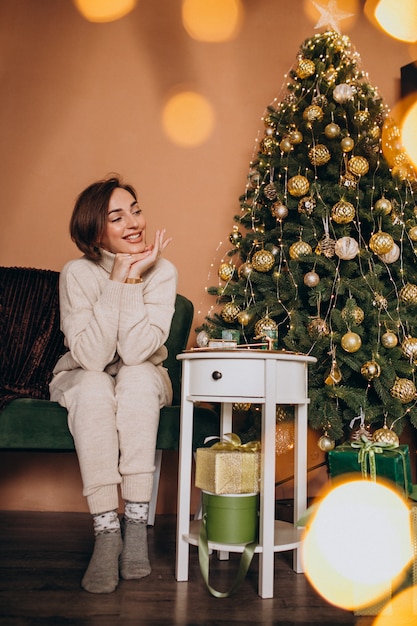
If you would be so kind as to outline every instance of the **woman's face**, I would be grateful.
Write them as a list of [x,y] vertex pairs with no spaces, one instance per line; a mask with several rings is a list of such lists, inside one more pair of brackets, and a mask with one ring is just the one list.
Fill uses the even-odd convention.
[[109,203],[108,209],[107,224],[99,245],[106,250],[115,253],[128,253],[133,254],[143,252],[146,246],[145,235],[146,222],[141,210],[136,200],[127,190],[117,187],[112,193]]

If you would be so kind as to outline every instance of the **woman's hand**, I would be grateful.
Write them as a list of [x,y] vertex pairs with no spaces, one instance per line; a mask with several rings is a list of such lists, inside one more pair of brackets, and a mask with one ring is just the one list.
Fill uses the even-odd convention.
[[166,229],[156,231],[154,243],[147,245],[142,253],[133,254],[117,253],[115,256],[114,264],[109,278],[118,282],[125,282],[127,278],[140,278],[142,274],[152,267],[172,240],[172,237],[166,238]]

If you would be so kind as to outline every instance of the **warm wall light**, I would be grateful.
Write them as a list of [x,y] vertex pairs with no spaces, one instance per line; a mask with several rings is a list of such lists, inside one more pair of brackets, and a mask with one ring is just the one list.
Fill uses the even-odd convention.
[[375,22],[387,33],[393,37],[402,41],[411,42],[417,41],[417,0],[367,0],[364,11],[370,21],[375,24]]
[[410,512],[406,503],[397,492],[378,482],[355,479],[335,487],[319,502],[317,510],[304,535],[303,546],[304,569],[307,577],[315,589],[330,603],[348,610],[363,608],[381,600],[390,589],[392,580],[398,579],[412,559]]
[[182,18],[184,27],[189,35],[194,39],[207,42],[220,42],[233,39],[238,33],[243,17],[243,8],[240,0],[183,0],[182,7]]
[[408,156],[415,168],[417,168],[417,146],[416,142],[417,132],[417,98],[415,95],[405,114],[402,123],[402,142]]
[[214,114],[211,104],[201,95],[192,91],[181,91],[170,97],[164,107],[162,119],[164,131],[167,135],[174,143],[183,147],[194,147],[199,145],[206,141],[213,131],[214,125]]
[[103,23],[118,20],[126,15],[135,8],[138,0],[74,0],[74,4],[84,18],[92,22]]

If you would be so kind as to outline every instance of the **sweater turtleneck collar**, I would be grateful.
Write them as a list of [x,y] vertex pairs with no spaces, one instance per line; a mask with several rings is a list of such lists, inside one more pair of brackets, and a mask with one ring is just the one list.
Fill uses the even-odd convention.
[[104,270],[110,274],[112,270],[114,262],[115,256],[115,254],[108,251],[104,249],[100,248],[100,251],[101,257],[98,263]]

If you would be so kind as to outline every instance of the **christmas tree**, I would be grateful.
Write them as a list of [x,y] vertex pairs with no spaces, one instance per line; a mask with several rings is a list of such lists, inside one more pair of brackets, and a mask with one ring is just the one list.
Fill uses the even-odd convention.
[[417,361],[417,237],[416,174],[401,145],[401,134],[381,96],[360,67],[360,58],[348,37],[329,30],[303,41],[282,96],[267,107],[245,188],[229,239],[231,246],[218,268],[219,284],[207,290],[217,298],[215,309],[198,330],[197,342],[201,348],[230,328],[240,332],[240,344],[253,344],[268,338],[268,347],[316,356],[317,360],[309,372],[310,425],[321,430],[329,445],[345,436],[352,421],[360,415],[367,428],[385,425],[400,433],[407,419],[417,428],[415,368]]

